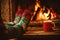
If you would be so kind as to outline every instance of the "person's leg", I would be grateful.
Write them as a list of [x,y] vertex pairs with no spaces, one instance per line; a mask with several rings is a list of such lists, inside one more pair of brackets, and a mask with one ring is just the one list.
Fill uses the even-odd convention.
[[16,26],[21,27],[23,27],[24,31],[27,25],[28,25],[31,18],[31,12],[27,9],[25,9],[22,15],[22,17],[19,23],[17,23],[14,27]]
[[13,22],[9,22],[5,24],[5,26],[8,30],[8,27],[11,27],[18,23],[19,23],[19,22],[21,18],[19,16],[15,18]]
[[20,22],[19,21],[21,20],[21,17],[19,16],[15,18],[13,22],[16,24]]
[[14,24],[10,22],[6,24],[5,25],[5,26],[8,31],[8,37],[10,38],[14,38],[20,36],[23,32],[23,28],[21,27],[12,27],[15,25],[18,23],[19,23],[20,19],[19,15],[18,17],[16,17],[14,21],[16,23]]
[[5,25],[6,29],[8,29],[8,27],[11,27],[15,24],[8,23],[6,24]]
[[22,35],[24,34],[22,33],[24,33],[26,29],[25,29],[29,23],[31,16],[31,12],[30,14],[29,10],[24,10],[21,20],[19,21],[20,22],[15,25],[11,27],[9,27],[9,37],[18,37]]

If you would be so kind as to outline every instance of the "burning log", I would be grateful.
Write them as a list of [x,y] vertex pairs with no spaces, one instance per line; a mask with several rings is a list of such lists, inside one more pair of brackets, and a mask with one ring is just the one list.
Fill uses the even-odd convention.
[[33,18],[34,22],[36,19],[37,15],[40,10],[39,6]]
[[31,16],[31,21],[34,19],[35,20],[37,13],[40,7],[40,3],[39,5],[40,2],[37,0],[36,1],[35,10],[32,17]]

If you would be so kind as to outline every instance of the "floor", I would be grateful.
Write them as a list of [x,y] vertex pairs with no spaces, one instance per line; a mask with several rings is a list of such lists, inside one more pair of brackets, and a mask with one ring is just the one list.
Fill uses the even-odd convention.
[[53,40],[51,39],[55,40],[59,39],[60,40],[60,30],[55,30],[51,32],[44,32],[43,28],[41,27],[28,27],[27,30],[23,35],[23,36],[20,37],[16,39],[17,38],[7,39],[1,38],[4,40]]
[[[32,24],[28,26],[26,32],[22,35],[24,36],[20,37],[17,39],[16,38],[10,39],[9,40],[53,40],[51,39],[55,40],[59,40],[58,39],[60,40],[60,28],[54,29],[53,27],[53,31],[49,32],[44,32],[42,24],[41,26],[39,22],[37,23],[32,23]],[[38,25],[37,26],[37,24],[38,24]],[[59,24],[59,26],[60,26],[60,25]]]
[[58,30],[54,29],[53,31],[49,32],[44,32],[43,28],[41,27],[28,27],[27,30],[24,35],[60,35],[60,30]]

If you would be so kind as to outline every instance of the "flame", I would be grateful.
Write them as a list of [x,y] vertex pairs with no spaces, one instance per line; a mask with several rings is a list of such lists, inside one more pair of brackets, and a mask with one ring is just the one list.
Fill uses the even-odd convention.
[[37,1],[35,6],[35,10],[36,12],[39,6],[40,8],[40,5],[38,1],[38,0]]
[[39,4],[38,0],[36,0],[35,10],[32,17],[31,16],[31,20],[33,20],[33,18],[35,15],[37,10],[40,6],[40,4]]
[[51,19],[52,19],[56,18],[56,14],[53,10],[51,13],[51,10],[47,8],[48,13],[47,11],[47,13],[42,11],[46,10],[43,8],[41,8],[38,14],[37,15],[36,21],[37,20],[48,20],[49,18],[49,13],[51,16],[50,20]]
[[[44,7],[46,6],[41,7],[40,2],[37,0],[36,1],[35,10],[32,17],[31,18],[32,21],[34,17],[36,13],[36,12],[38,9],[39,8],[40,8],[40,12],[39,10],[37,14],[36,20],[45,20],[52,19],[56,18],[56,12],[53,12],[55,11],[51,8],[49,8],[51,9]],[[45,11],[45,8],[47,9],[47,12],[43,12]],[[50,16],[49,17],[49,15],[50,15]]]
[[[40,10],[37,14],[36,20],[48,20],[49,18],[49,13],[51,15],[50,19],[52,19],[56,18],[56,14],[52,8],[50,8],[50,9],[45,7],[45,5],[43,8],[39,6],[38,2],[36,2],[35,9],[37,12],[37,8],[40,7]],[[47,9],[47,12],[44,12],[45,8]]]

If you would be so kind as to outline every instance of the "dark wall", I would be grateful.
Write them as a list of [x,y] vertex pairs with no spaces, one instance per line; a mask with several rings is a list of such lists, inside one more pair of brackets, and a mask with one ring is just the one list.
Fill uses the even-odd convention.
[[43,5],[44,5],[48,7],[52,7],[57,13],[60,13],[60,0],[40,0],[42,6]]
[[[54,9],[55,12],[60,13],[59,10],[60,12],[60,7],[59,3],[60,5],[60,0],[39,0],[41,5],[44,6],[44,5],[49,8],[50,8],[50,7]],[[18,4],[20,4],[22,8],[26,8],[30,5],[34,4],[36,0],[15,0],[16,2],[15,1],[16,5],[17,3],[16,8]]]
[[28,6],[35,4],[35,0],[15,0],[16,8],[18,5],[22,5],[21,6],[23,9],[25,8],[28,8]]
[[2,22],[1,13],[1,0],[0,1],[0,22]]

